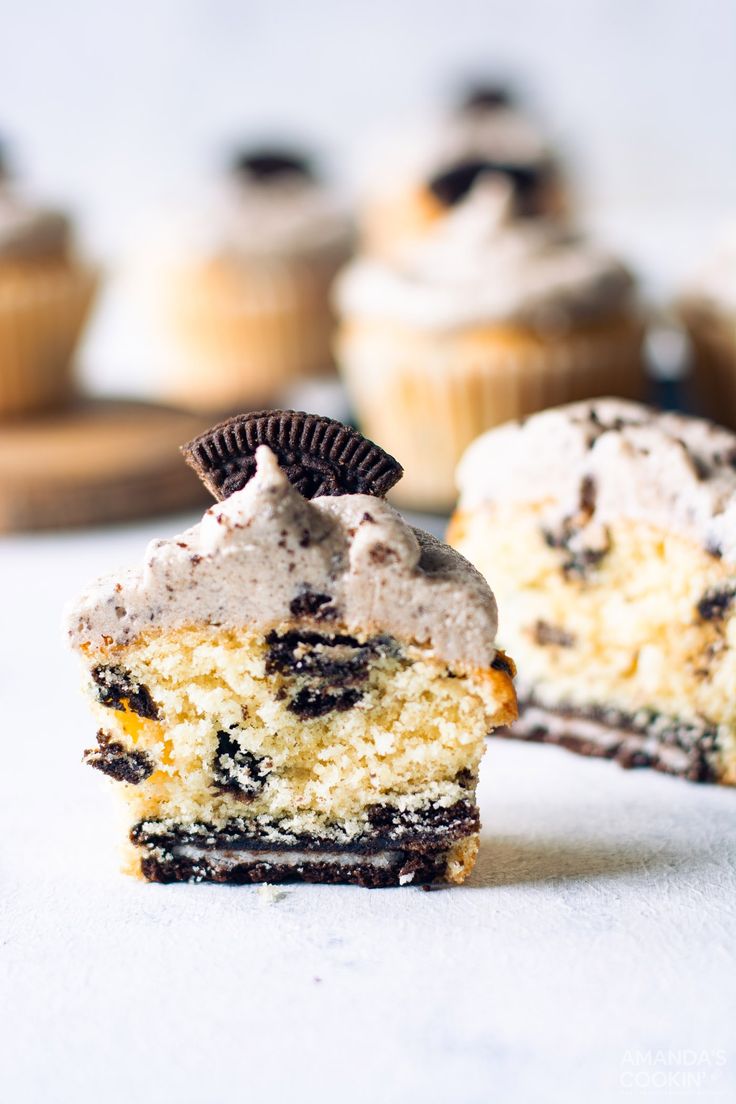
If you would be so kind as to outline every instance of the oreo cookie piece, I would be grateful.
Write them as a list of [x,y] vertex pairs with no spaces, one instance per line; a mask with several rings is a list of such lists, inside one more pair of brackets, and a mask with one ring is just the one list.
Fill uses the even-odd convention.
[[482,111],[487,110],[492,111],[513,106],[515,98],[511,89],[507,86],[500,83],[478,83],[470,86],[461,100],[459,106],[460,111]]
[[97,687],[97,700],[102,704],[115,710],[132,712],[144,718],[156,720],[160,719],[158,708],[146,686],[138,682],[130,673],[120,666],[98,665],[92,669],[91,676]]
[[305,155],[298,151],[275,147],[261,147],[237,152],[232,163],[234,172],[258,183],[269,183],[274,180],[288,176],[297,176],[306,180],[313,180],[315,175],[312,163]]
[[220,730],[217,734],[217,746],[213,766],[213,779],[216,786],[220,791],[251,797],[263,789],[270,770],[270,761],[262,757],[260,758],[242,748],[235,735]]
[[127,748],[120,742],[113,739],[110,734],[101,729],[97,734],[98,747],[85,750],[82,760],[87,764],[116,780],[134,785],[138,785],[152,774],[155,768],[153,761],[144,751]]
[[512,186],[517,214],[526,216],[535,214],[539,209],[539,192],[544,182],[544,170],[538,166],[486,159],[471,159],[455,165],[437,174],[428,181],[428,189],[444,206],[451,207],[462,201],[466,197],[480,177],[486,174],[500,175],[508,179]]
[[696,606],[697,614],[701,620],[715,622],[724,620],[727,615],[736,595],[736,588],[732,585],[709,587],[701,597]]
[[219,424],[182,447],[184,458],[219,502],[245,486],[256,472],[255,452],[259,446],[266,445],[271,449],[289,480],[306,499],[324,495],[365,494],[381,497],[402,477],[403,469],[395,459],[355,430],[333,419],[294,411],[261,411],[233,417]]

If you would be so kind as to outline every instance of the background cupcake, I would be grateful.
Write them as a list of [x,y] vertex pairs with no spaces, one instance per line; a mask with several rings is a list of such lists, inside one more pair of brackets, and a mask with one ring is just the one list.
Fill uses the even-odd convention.
[[72,357],[93,298],[96,282],[96,275],[75,257],[72,246],[70,221],[61,211],[41,208],[21,193],[0,163],[0,417],[10,417],[60,405],[69,399],[74,391]]
[[692,404],[699,412],[727,425],[736,426],[736,225],[725,236],[720,246],[694,277],[681,298],[679,312],[690,338],[691,350],[691,373],[688,385]]
[[526,215],[562,214],[566,206],[565,188],[558,161],[539,128],[519,105],[512,90],[503,84],[479,84],[469,87],[451,110],[429,125],[397,134],[374,153],[360,213],[361,248],[366,252],[390,257],[423,237],[449,209],[457,175],[472,166],[482,166],[507,176],[514,188],[519,209]]
[[620,263],[553,221],[515,218],[513,189],[501,175],[483,173],[467,176],[465,194],[458,194],[452,211],[423,242],[394,263],[374,258],[359,259],[346,269],[336,289],[343,320],[338,339],[339,361],[361,424],[367,435],[405,459],[405,477],[398,500],[414,507],[445,509],[455,500],[454,469],[464,449],[484,428],[569,400],[608,393],[637,397],[645,389],[641,352],[643,327],[635,306],[632,277]]
[[254,149],[240,154],[232,166],[231,176],[206,229],[207,241],[194,258],[179,267],[172,276],[166,306],[168,320],[177,348],[176,368],[165,383],[168,396],[199,408],[214,410],[275,400],[293,380],[328,373],[332,362],[331,345],[333,321],[328,292],[336,271],[350,254],[351,231],[348,219],[303,156],[288,150]]

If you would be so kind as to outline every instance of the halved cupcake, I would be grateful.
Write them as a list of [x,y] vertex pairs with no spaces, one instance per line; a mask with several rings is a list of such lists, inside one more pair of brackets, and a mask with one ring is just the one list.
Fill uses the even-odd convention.
[[611,398],[565,406],[488,432],[471,446],[459,467],[461,498],[448,535],[450,542],[492,580],[503,610],[502,639],[519,661],[521,716],[510,735],[559,744],[585,754],[614,758],[626,767],[649,766],[693,780],[736,784],[736,464],[736,435],[708,422]]
[[425,533],[411,529],[381,497],[402,472],[394,460],[341,424],[305,415],[274,413],[232,419],[187,446],[187,456],[220,500],[192,530],[149,547],[144,568],[99,580],[69,612],[69,635],[87,670],[87,684],[99,732],[86,761],[118,781],[127,805],[131,871],[154,881],[324,881],[376,886],[440,880],[461,882],[472,869],[478,845],[477,773],[487,731],[515,718],[512,662],[495,649],[496,605],[486,581],[461,556]]

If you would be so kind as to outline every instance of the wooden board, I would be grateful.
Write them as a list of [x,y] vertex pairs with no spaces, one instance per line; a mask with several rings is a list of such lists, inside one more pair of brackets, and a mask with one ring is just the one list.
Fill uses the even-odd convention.
[[29,420],[0,423],[0,532],[68,527],[116,522],[207,505],[212,499],[182,458],[178,447],[208,427],[212,419],[149,403],[112,399],[83,399],[68,408]]

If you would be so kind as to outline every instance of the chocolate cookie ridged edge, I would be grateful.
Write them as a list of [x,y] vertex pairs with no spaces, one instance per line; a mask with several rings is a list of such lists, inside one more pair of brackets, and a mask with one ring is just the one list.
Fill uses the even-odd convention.
[[403,475],[403,468],[393,457],[355,430],[333,419],[297,411],[258,411],[232,417],[220,423],[181,447],[185,460],[194,470],[215,499],[222,501],[245,486],[256,472],[255,452],[260,445],[267,445],[274,453],[280,466],[289,480],[306,499],[324,495],[366,494],[382,498]]

